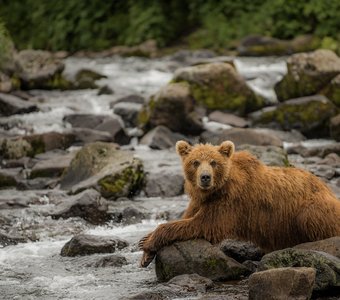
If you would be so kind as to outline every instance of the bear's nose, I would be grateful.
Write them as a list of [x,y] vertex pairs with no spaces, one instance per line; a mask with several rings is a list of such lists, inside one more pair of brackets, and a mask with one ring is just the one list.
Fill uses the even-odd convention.
[[210,183],[211,179],[211,175],[209,174],[203,173],[205,174],[201,174],[200,179],[201,179],[201,183],[206,184]]

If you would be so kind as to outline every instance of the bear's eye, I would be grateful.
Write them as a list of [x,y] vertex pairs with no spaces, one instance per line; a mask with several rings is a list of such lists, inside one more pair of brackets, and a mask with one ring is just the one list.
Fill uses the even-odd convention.
[[216,161],[212,160],[210,163],[211,166],[214,167],[217,165]]
[[193,162],[193,166],[197,168],[200,164],[201,163],[197,160],[196,160],[194,161]]

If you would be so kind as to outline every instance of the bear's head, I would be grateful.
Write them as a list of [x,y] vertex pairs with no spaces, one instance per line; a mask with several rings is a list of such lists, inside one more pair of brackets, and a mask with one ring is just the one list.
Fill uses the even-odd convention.
[[214,146],[210,144],[200,144],[193,146],[184,141],[178,141],[176,144],[176,150],[182,160],[183,167],[186,180],[195,188],[199,188],[201,191],[206,192],[212,191],[222,187],[228,179],[231,165],[231,158],[234,152],[235,146],[231,141],[224,141],[218,146]]

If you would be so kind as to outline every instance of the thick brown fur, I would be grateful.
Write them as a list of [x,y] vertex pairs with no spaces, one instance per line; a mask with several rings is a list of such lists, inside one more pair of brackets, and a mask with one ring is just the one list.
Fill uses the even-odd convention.
[[[218,146],[200,144],[192,146],[181,140],[176,146],[178,153],[181,157],[185,176],[185,189],[190,198],[190,202],[182,220],[170,222],[160,225],[151,233],[140,241],[140,246],[145,251],[140,265],[146,266],[150,263],[158,250],[176,241],[182,241],[191,239],[202,238],[214,243],[218,243],[227,238],[250,241],[267,251],[271,251],[293,246],[300,243],[318,240],[340,235],[340,202],[325,184],[315,176],[308,172],[297,168],[289,167],[270,167],[266,166],[248,152],[234,152],[234,145],[228,141]],[[202,174],[211,174],[211,180],[208,186],[202,184]]]

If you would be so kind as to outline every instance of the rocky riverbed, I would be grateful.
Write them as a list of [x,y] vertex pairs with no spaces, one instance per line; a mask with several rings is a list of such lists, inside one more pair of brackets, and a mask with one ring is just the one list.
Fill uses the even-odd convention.
[[[183,179],[180,161],[174,150],[175,142],[180,139],[196,142],[210,142],[216,144],[228,139],[234,142],[238,150],[248,150],[269,165],[302,167],[320,177],[340,198],[340,150],[339,93],[340,59],[330,51],[298,54],[290,57],[231,57],[217,56],[211,51],[182,51],[160,58],[143,58],[100,55],[62,57],[39,51],[23,52],[17,58],[22,66],[19,78],[21,90],[15,89],[8,76],[2,80],[0,98],[0,154],[1,158],[0,181],[0,298],[7,299],[224,299],[261,299],[260,280],[278,282],[291,278],[301,278],[314,298],[338,299],[340,282],[340,254],[335,251],[340,241],[336,239],[306,248],[268,254],[262,259],[263,253],[252,245],[225,241],[219,249],[204,241],[177,245],[187,256],[178,258],[182,265],[200,275],[181,275],[187,269],[164,273],[158,264],[157,277],[154,265],[144,270],[138,267],[141,253],[136,245],[139,239],[165,221],[180,218],[189,201],[183,193]],[[211,277],[197,261],[195,250],[220,258],[220,267]],[[171,249],[164,249],[163,260],[174,257]],[[290,268],[282,272],[272,271],[272,265]],[[282,257],[295,257],[294,263],[287,265]],[[332,254],[311,254],[309,249],[324,251]],[[266,272],[263,277],[251,274],[257,269]],[[291,267],[306,267],[301,272]],[[291,290],[299,289],[291,283]]]

